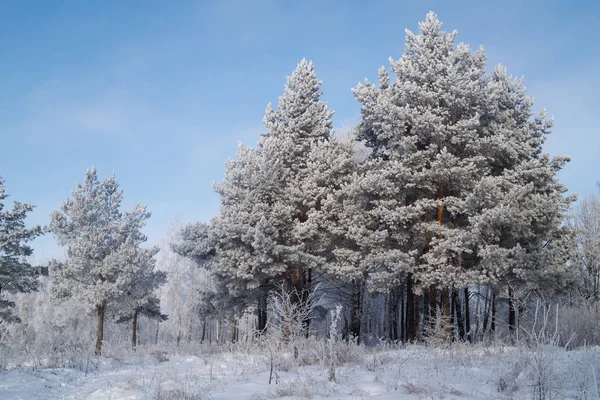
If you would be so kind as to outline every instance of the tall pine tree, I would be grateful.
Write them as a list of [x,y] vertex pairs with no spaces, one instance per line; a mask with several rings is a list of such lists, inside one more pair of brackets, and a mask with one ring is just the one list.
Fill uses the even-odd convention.
[[141,231],[150,215],[144,206],[136,204],[130,212],[120,211],[123,193],[114,174],[100,181],[97,176],[96,168],[86,171],[84,184],[77,183],[71,199],[64,200],[60,210],[52,212],[49,228],[56,238],[59,245],[68,247],[68,259],[54,272],[55,285],[58,295],[76,298],[84,305],[97,313],[97,325],[96,354],[100,356],[104,333],[105,315],[111,302],[119,301],[135,283],[142,265],[136,262],[131,262],[131,255],[136,253],[136,248],[147,239]]
[[[550,265],[564,265],[565,253],[559,250],[568,232],[561,228],[562,217],[571,200],[561,194],[567,189],[557,181],[556,174],[568,159],[563,157],[552,158],[542,153],[542,144],[552,124],[543,113],[533,118],[532,101],[526,97],[522,82],[510,78],[503,67],[498,67],[489,76],[485,72],[485,56],[482,48],[474,53],[464,44],[455,45],[456,32],[448,33],[442,30],[442,23],[430,12],[417,35],[407,30],[404,54],[399,60],[390,62],[396,79],[391,83],[385,68],[380,69],[378,87],[367,80],[353,91],[362,106],[359,136],[373,151],[364,172],[355,183],[364,191],[365,211],[371,220],[372,238],[368,267],[375,284],[385,287],[407,281],[407,288],[427,289],[435,300],[438,288],[443,314],[450,320],[450,289],[477,283],[499,285],[514,281],[531,284],[556,271]],[[555,256],[563,259],[549,261]]]
[[26,258],[32,254],[33,250],[27,243],[42,234],[42,228],[37,226],[28,229],[25,225],[25,219],[27,215],[35,206],[15,201],[12,210],[4,210],[4,202],[9,196],[5,191],[5,185],[2,176],[0,176],[0,322],[18,322],[18,318],[10,310],[16,304],[4,297],[6,293],[29,292],[36,289],[37,285],[36,270],[28,263]]

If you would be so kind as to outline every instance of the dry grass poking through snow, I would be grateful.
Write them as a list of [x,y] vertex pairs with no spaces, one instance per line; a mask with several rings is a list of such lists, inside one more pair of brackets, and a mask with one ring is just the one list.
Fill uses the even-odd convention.
[[[148,347],[140,349],[137,354],[128,353],[112,358],[93,358],[87,374],[82,369],[54,368],[33,370],[29,365],[0,373],[0,398],[5,399],[29,398],[42,399],[156,399],[160,400],[183,399],[318,399],[322,398],[351,399],[373,398],[394,399],[591,399],[600,398],[600,348],[582,348],[571,351],[545,344],[516,347],[455,344],[446,348],[419,346],[367,348],[339,342],[328,349],[323,342],[312,340],[298,345],[298,357],[286,349],[273,352],[273,361],[267,349],[241,345],[225,348],[202,346],[184,349],[190,355]],[[269,385],[271,360],[273,364],[272,381]]]

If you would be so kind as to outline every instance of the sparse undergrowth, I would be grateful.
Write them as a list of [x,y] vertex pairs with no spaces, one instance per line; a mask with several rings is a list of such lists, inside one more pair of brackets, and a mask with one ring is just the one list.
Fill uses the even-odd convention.
[[[457,343],[439,348],[419,345],[366,347],[344,342],[331,344],[313,338],[296,342],[298,357],[286,347],[274,352],[273,375],[270,383],[270,358],[264,344],[240,344],[225,346],[190,346],[179,352],[155,346],[140,346],[136,353],[110,346],[116,357],[90,357],[88,368],[41,368],[21,367],[0,374],[0,390],[5,398],[23,398],[22,382],[28,382],[29,391],[39,398],[133,397],[162,400],[179,399],[242,398],[263,399],[292,398],[363,398],[367,397],[421,399],[434,398],[497,399],[559,399],[564,398],[593,399],[599,397],[600,347],[586,347],[569,351],[548,342],[510,347],[499,342],[489,346]],[[332,350],[337,354],[335,364],[330,363]],[[17,389],[17,381],[21,384],[21,393]]]

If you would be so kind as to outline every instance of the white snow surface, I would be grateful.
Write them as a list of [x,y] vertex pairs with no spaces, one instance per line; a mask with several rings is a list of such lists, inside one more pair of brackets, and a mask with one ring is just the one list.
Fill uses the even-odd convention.
[[289,354],[277,353],[273,381],[269,385],[270,356],[255,350],[250,352],[213,350],[195,355],[185,355],[158,353],[141,355],[127,355],[121,358],[94,357],[80,369],[20,367],[0,373],[0,399],[255,399],[369,399],[530,399],[535,390],[536,375],[533,360],[542,359],[547,367],[548,387],[558,398],[596,398],[599,389],[600,347],[569,351],[553,348],[535,350],[511,347],[479,347],[463,346],[446,349],[435,349],[422,346],[409,346],[399,349],[362,350],[360,361],[342,364],[334,368],[335,377],[331,379],[331,369],[317,361],[312,365],[301,365]]

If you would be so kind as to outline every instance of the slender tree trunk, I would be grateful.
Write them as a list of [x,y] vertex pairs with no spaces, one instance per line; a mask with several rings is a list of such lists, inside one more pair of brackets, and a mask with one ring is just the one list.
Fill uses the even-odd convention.
[[523,315],[524,315],[524,311],[525,307],[524,302],[519,302],[518,307],[517,327],[517,332],[519,331],[520,321]]
[[423,314],[424,320],[423,324],[430,329],[424,329],[424,334],[431,329],[435,326],[435,320],[437,316],[437,294],[435,285],[430,285],[430,287],[425,290],[426,296],[424,296],[424,310]]
[[260,294],[258,300],[257,315],[258,323],[257,330],[259,335],[263,335],[266,331],[267,327],[267,294],[268,293],[264,292]]
[[484,306],[483,311],[483,334],[484,336],[487,332],[491,313],[490,300],[490,289],[486,287],[486,294]]
[[469,292],[468,287],[464,287],[464,293],[465,315],[465,327],[466,339],[469,343],[470,342],[472,341],[471,334],[470,311],[469,304]]
[[353,337],[357,339],[357,343],[360,343],[361,327],[362,322],[363,302],[363,295],[364,287],[361,281],[354,280],[352,285],[353,287],[353,308],[351,326],[351,333]]
[[[313,269],[309,268],[304,275],[304,279],[302,283],[302,299],[303,305],[306,305],[309,300],[310,293],[312,282],[312,270]],[[308,338],[310,333],[310,315],[307,315],[305,319],[302,321],[305,335],[305,338]],[[361,321],[359,317],[359,333],[357,337],[359,337],[360,333],[360,323]],[[360,299],[362,302],[362,295]],[[359,308],[361,306],[359,303]]]
[[431,317],[430,297],[431,298],[430,288],[426,288],[424,289],[423,300],[423,309],[424,329],[423,336],[426,337],[428,336],[429,332],[427,328],[431,323],[432,320]]
[[232,325],[231,342],[231,343],[235,343],[237,338],[237,321],[238,320],[234,319]]
[[401,300],[400,309],[400,336],[402,343],[406,343],[406,327],[405,306],[405,287],[403,284],[402,288],[403,288],[401,295],[400,293],[400,302]]
[[99,356],[101,353],[101,349],[103,341],[104,327],[104,323],[106,304],[106,299],[101,304],[97,306],[97,335],[95,349],[95,354]]
[[182,321],[181,314],[179,314],[178,317],[178,325],[177,323],[178,329],[176,339],[176,343],[178,349],[179,347],[182,336]]
[[204,318],[202,328],[201,336],[201,340],[200,341],[202,345],[205,339],[206,331],[206,325],[207,323],[206,318]]
[[156,330],[155,339],[155,344],[158,344],[159,334],[159,330],[160,320],[157,320]]
[[516,311],[514,293],[511,287],[509,285],[508,290],[508,308],[509,314],[508,318],[509,332],[510,336],[513,337],[516,327]]
[[449,293],[449,289],[445,288],[441,290],[442,315],[443,321],[444,336],[446,341],[450,342],[452,338],[451,310],[451,306]]
[[225,321],[221,319],[220,318],[217,322],[216,330],[215,335],[215,344],[220,345],[224,345],[225,343],[224,337],[225,337],[226,326],[223,325],[225,325]]
[[422,327],[420,314],[421,315],[420,307],[421,301],[421,295],[416,295],[415,293],[414,298],[414,327],[415,333],[414,331],[415,342],[417,343],[421,342],[421,327]]
[[132,333],[132,347],[133,351],[136,351],[137,339],[137,333],[138,315],[138,311],[136,308],[133,313]]
[[399,308],[398,310],[399,300],[398,295],[399,291],[398,288],[393,288],[390,293],[390,317],[391,335],[390,339],[394,342],[399,341],[398,326]]
[[412,275],[409,274],[406,281],[406,294],[407,298],[406,305],[406,322],[407,340],[410,344],[415,342],[415,334],[417,329],[415,322],[415,297],[413,291],[413,284]]
[[496,313],[497,309],[496,298],[494,291],[492,291],[491,306],[491,327],[490,325],[491,332],[495,332],[496,328]]
[[462,305],[460,301],[459,290],[453,290],[452,299],[456,315],[456,323],[458,327],[458,334],[461,341],[465,341],[466,337],[462,308]]

